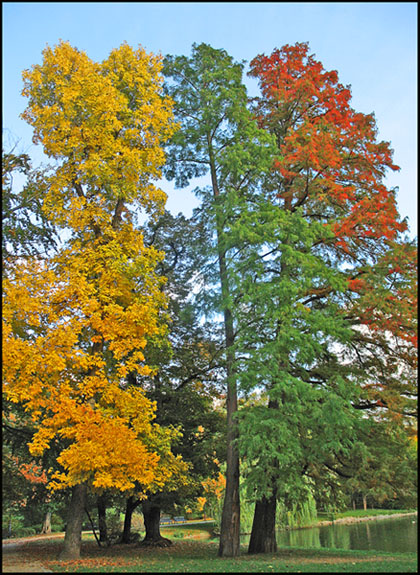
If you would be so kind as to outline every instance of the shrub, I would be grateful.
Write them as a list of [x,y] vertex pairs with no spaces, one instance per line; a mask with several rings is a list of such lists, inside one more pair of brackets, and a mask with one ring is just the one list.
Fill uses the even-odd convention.
[[25,537],[33,535],[35,535],[40,532],[34,527],[21,527],[17,529],[13,535],[16,537]]
[[56,533],[65,531],[65,526],[64,521],[58,521],[51,524],[51,532]]
[[293,504],[289,508],[279,502],[277,509],[276,523],[277,527],[288,527],[292,528],[309,526],[315,523],[317,518],[317,512],[315,499],[313,497],[309,492],[306,499]]
[[4,513],[2,519],[2,530],[3,538],[12,537],[17,537],[16,533],[18,529],[23,528],[24,524],[24,516],[20,514],[16,513],[11,515]]

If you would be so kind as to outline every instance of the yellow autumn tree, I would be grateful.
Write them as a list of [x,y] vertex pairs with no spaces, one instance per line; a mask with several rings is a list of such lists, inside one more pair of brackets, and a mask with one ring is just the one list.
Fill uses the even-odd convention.
[[171,455],[168,447],[177,430],[162,429],[153,422],[155,407],[138,388],[127,385],[127,375],[151,373],[144,359],[144,349],[149,339],[165,336],[163,280],[154,269],[164,254],[144,244],[137,217],[142,210],[154,218],[163,208],[167,196],[153,183],[159,178],[164,160],[162,144],[175,130],[171,100],[162,96],[161,58],[124,44],[101,63],[94,62],[84,53],[64,42],[43,51],[43,62],[24,72],[24,94],[29,100],[23,117],[34,129],[33,139],[55,163],[47,181],[47,190],[43,199],[43,211],[54,226],[65,234],[61,248],[47,258],[20,261],[3,282],[3,379],[6,398],[22,405],[31,416],[37,431],[30,445],[32,454],[41,455],[54,442],[63,447],[57,460],[60,467],[49,482],[52,489],[72,487],[73,491],[62,558],[77,558],[80,553],[81,522],[87,486],[116,489],[128,492],[134,488],[180,481],[187,468],[181,460]]

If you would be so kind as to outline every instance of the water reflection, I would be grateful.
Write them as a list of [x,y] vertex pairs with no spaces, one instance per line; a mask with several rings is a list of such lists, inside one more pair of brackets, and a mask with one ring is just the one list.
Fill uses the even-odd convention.
[[[296,529],[288,531],[281,530],[277,532],[277,540],[278,546],[327,548],[386,551],[391,552],[417,552],[417,517],[410,516],[405,518],[401,518],[374,520],[349,524],[336,524],[312,528]],[[244,543],[248,543],[250,536],[242,538]]]

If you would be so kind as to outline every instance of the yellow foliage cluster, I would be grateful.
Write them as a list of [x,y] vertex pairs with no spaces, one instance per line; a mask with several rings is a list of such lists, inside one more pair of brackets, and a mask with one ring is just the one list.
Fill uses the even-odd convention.
[[[3,288],[3,375],[4,389],[9,400],[24,405],[39,429],[30,446],[32,454],[41,455],[55,437],[67,438],[72,443],[57,459],[66,471],[56,475],[50,487],[65,487],[87,479],[96,487],[114,487],[121,490],[134,488],[134,483],[163,485],[169,478],[186,472],[186,468],[170,453],[170,445],[176,434],[153,425],[154,406],[139,389],[122,387],[123,378],[129,372],[149,373],[150,369],[144,362],[143,349],[149,335],[163,334],[164,327],[159,325],[157,302],[164,303],[160,297],[146,299],[143,293],[138,299],[133,293],[131,305],[126,301],[125,306],[100,301],[101,290],[80,273],[73,276],[71,266],[59,275],[44,263],[29,260],[20,264],[9,277],[5,278]],[[168,464],[165,468],[158,464],[161,455]]]
[[202,483],[205,493],[207,497],[214,497],[219,501],[223,496],[224,491],[226,486],[226,480],[224,475],[219,472],[217,478],[209,478],[205,479]]
[[197,511],[204,513],[205,515],[214,516],[216,506],[222,499],[224,495],[226,484],[226,478],[219,472],[217,477],[209,477],[202,481],[202,486],[204,490],[204,495],[197,498]]
[[135,210],[144,209],[152,214],[163,206],[167,197],[150,182],[158,177],[164,160],[162,142],[173,133],[171,101],[162,96],[161,59],[124,44],[100,64],[91,61],[86,54],[62,42],[53,49],[45,48],[43,63],[24,73],[24,95],[30,99],[23,117],[34,127],[34,141],[43,145],[46,154],[60,162],[49,176],[43,208],[48,218],[58,226],[65,226],[70,238],[56,254],[44,259],[27,259],[11,270],[3,284],[3,379],[6,398],[24,406],[37,429],[29,448],[34,455],[40,455],[56,441],[62,447],[57,461],[61,469],[53,475],[50,487],[54,490],[87,481],[94,488],[114,488],[119,490],[171,488],[186,482],[187,465],[172,454],[171,445],[179,433],[173,429],[163,429],[153,422],[155,407],[139,388],[127,387],[125,378],[130,373],[151,374],[143,355],[148,339],[165,336],[164,313],[166,302],[161,289],[164,280],[154,271],[163,254],[144,244],[141,232],[135,225]]
[[87,221],[92,214],[84,211],[87,206],[67,193],[74,185],[88,186],[91,194],[100,192],[96,202],[89,201],[91,210],[96,210],[107,219],[114,205],[115,199],[122,198],[128,202],[140,200],[143,207],[150,209],[163,204],[167,196],[151,183],[151,179],[158,179],[164,160],[162,144],[177,128],[172,121],[172,101],[162,96],[161,58],[147,53],[140,46],[136,51],[124,43],[119,49],[113,50],[107,60],[101,63],[94,62],[82,51],[76,49],[66,42],[62,42],[53,49],[48,46],[43,52],[43,63],[23,72],[24,84],[23,95],[29,97],[29,104],[22,116],[34,129],[34,142],[42,144],[47,155],[61,161],[51,178],[49,192],[46,198],[46,206],[55,221],[66,224],[67,214],[72,221],[80,215]]

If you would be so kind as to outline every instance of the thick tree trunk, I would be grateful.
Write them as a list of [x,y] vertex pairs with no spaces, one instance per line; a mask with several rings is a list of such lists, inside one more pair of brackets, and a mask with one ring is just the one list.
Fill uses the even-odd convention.
[[51,512],[49,511],[47,511],[43,524],[41,533],[44,534],[50,534],[51,532]]
[[248,548],[248,553],[271,553],[276,552],[277,548],[275,531],[276,509],[276,495],[274,494],[269,498],[263,497],[262,499],[256,502],[253,522],[251,536]]
[[64,560],[76,560],[80,558],[82,525],[87,491],[87,487],[86,484],[80,484],[73,487],[72,494],[68,510],[67,522],[63,548],[59,556],[59,559]]
[[144,519],[144,523],[146,532],[144,540],[141,543],[141,545],[148,546],[167,547],[173,544],[169,539],[164,538],[160,533],[160,506],[149,501],[142,502],[142,508]]
[[[141,501],[133,496],[130,496],[127,500],[126,505],[126,509],[125,513],[123,533],[121,539],[121,543],[125,543],[127,544],[131,543],[131,531],[132,515],[135,509],[140,505]],[[160,512],[159,514],[159,520],[160,518]]]
[[[253,523],[250,540],[248,548],[248,553],[264,553],[275,552],[277,548],[275,529],[276,525],[276,514],[277,490],[274,485],[272,495],[268,498],[264,496],[259,500],[255,504]],[[270,398],[268,402],[268,409],[278,409],[279,405],[278,401]],[[274,460],[270,466],[273,473],[278,466],[278,462]]]
[[99,542],[107,542],[108,537],[107,535],[106,512],[107,505],[106,504],[106,498],[105,494],[102,494],[97,497],[98,525],[99,529]]

